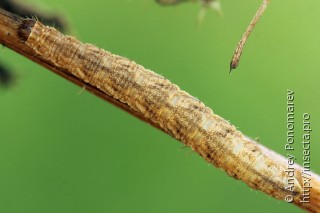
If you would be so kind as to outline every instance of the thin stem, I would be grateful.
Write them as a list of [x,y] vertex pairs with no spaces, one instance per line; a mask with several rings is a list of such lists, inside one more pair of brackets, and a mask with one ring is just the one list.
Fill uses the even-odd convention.
[[262,4],[261,5],[253,18],[249,25],[238,44],[233,55],[232,59],[230,63],[230,71],[231,73],[232,69],[236,69],[239,63],[243,50],[245,44],[252,31],[264,12],[270,0],[263,0]]
[[303,168],[295,163],[295,173],[293,179],[294,186],[290,189],[286,189],[286,182],[288,178],[285,172],[287,165],[287,159],[277,154],[245,136],[226,120],[213,113],[211,109],[163,77],[125,58],[115,55],[89,44],[84,44],[72,37],[63,35],[53,28],[47,27],[37,21],[22,19],[0,9],[0,43],[10,48],[72,82],[86,89],[137,117],[149,123],[190,147],[208,162],[217,167],[221,168],[231,176],[244,182],[253,189],[260,190],[269,195],[278,199],[284,199],[290,195],[294,204],[304,209],[315,212],[320,212],[320,177],[311,172],[311,182],[310,203],[302,203],[304,181],[302,177]]

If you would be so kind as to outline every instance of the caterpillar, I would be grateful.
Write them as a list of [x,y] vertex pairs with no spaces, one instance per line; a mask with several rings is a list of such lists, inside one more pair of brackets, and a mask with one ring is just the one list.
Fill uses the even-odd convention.
[[49,62],[59,69],[65,70],[69,74],[98,89],[104,94],[125,104],[137,114],[150,120],[158,125],[162,130],[190,147],[208,162],[222,169],[231,176],[241,180],[254,189],[260,190],[278,199],[284,199],[289,193],[293,198],[294,202],[298,204],[302,191],[301,184],[295,176],[294,180],[294,187],[291,191],[287,187],[287,176],[285,172],[287,165],[285,161],[274,160],[281,157],[269,154],[263,147],[244,135],[226,120],[213,113],[213,111],[203,103],[163,77],[129,59],[116,55],[87,43],[82,43],[73,37],[64,35],[52,27],[48,27],[33,19],[25,19],[20,24],[17,34],[23,43],[34,51],[36,55]]

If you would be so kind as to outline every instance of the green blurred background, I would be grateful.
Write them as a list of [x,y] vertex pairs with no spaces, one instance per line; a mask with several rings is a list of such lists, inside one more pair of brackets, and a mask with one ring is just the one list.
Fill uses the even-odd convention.
[[[0,89],[0,212],[10,213],[103,212],[185,212],[303,212],[296,207],[269,197],[260,192],[252,190],[242,182],[232,179],[219,169],[213,167],[179,142],[160,131],[105,102],[32,62],[3,47],[0,52],[2,62],[13,70],[17,78],[11,89]],[[97,1],[34,0],[28,1],[47,11],[56,11],[66,18],[72,27],[71,34],[83,41],[91,43],[117,54],[127,57],[164,76],[201,100],[216,113],[233,123],[241,131],[252,138],[259,137],[262,144],[282,154],[289,153],[283,149],[286,141],[286,89],[295,90],[296,135],[295,154],[298,162],[302,163],[302,147],[300,143],[302,132],[302,113],[307,112],[311,114],[312,130],[311,168],[320,174],[319,113],[320,74],[319,69],[320,43],[319,12],[320,2],[315,0],[307,1],[273,1],[247,43],[239,68],[229,75],[229,64],[234,48],[262,0],[221,1],[225,17],[219,17],[210,10],[199,28],[195,25],[200,8],[198,4],[183,4],[173,7],[162,7],[151,0],[119,0]]]

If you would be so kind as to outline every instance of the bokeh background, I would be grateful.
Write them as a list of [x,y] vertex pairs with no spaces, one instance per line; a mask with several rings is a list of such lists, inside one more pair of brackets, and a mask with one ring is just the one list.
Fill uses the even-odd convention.
[[[2,62],[14,72],[16,79],[11,88],[0,88],[0,212],[12,213],[101,212],[268,212],[303,212],[296,207],[269,197],[260,192],[252,190],[242,182],[232,179],[219,169],[213,167],[179,142],[125,112],[94,96],[34,63],[3,47],[0,52]],[[282,154],[289,153],[283,149],[286,141],[286,89],[295,90],[296,141],[294,153],[298,162],[302,163],[302,115],[305,111],[311,114],[312,130],[311,168],[320,174],[320,133],[319,111],[320,73],[319,58],[320,54],[319,1],[273,1],[247,43],[239,68],[229,75],[229,63],[236,44],[262,1],[250,0],[235,1],[221,0],[224,16],[220,17],[210,10],[199,28],[196,23],[200,5],[191,3],[172,7],[162,7],[151,0],[114,0],[102,1],[29,0],[24,2],[36,5],[41,9],[61,14],[71,25],[69,33],[83,41],[91,43],[117,54],[127,57],[164,76],[201,100],[218,114],[231,122],[247,135],[253,138],[259,137],[260,143]]]

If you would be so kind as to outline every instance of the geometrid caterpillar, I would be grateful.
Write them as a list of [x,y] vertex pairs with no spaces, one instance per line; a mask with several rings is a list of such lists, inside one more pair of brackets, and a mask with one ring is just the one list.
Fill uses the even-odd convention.
[[301,189],[300,177],[296,176],[293,191],[286,189],[287,176],[284,171],[288,165],[279,155],[269,152],[259,144],[245,136],[227,121],[215,114],[199,100],[179,89],[179,87],[163,77],[126,58],[118,56],[89,44],[84,44],[72,37],[63,35],[55,29],[43,25],[37,21],[28,19],[22,21],[17,33],[20,39],[40,57],[60,69],[65,70],[69,74],[98,89],[106,95],[118,100],[125,104],[137,114],[150,120],[158,125],[161,129],[190,147],[199,154],[208,162],[226,171],[230,176],[243,181],[252,188],[262,191],[278,199],[284,199],[289,193],[293,198],[293,202],[297,205],[307,208],[309,204],[300,203]]

